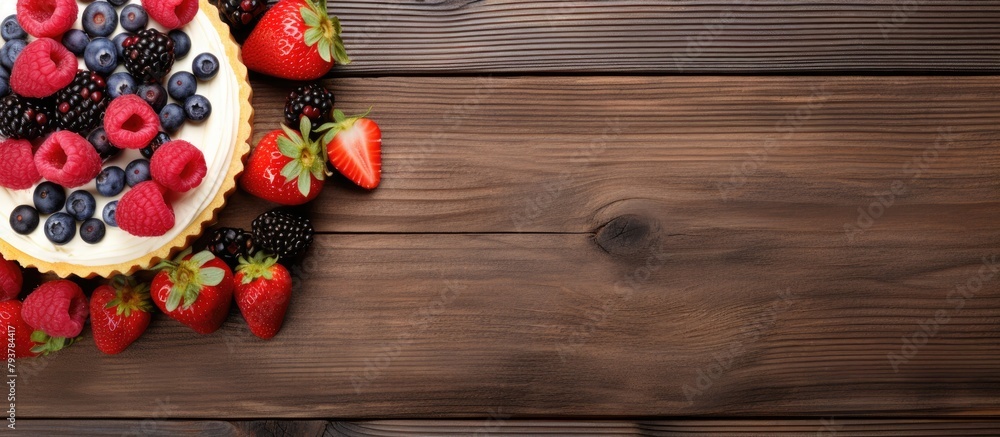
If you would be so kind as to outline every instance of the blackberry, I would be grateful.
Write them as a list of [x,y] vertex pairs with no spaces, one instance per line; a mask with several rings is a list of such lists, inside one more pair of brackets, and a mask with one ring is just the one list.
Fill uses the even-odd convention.
[[259,19],[268,9],[268,5],[266,0],[211,0],[218,7],[220,18],[228,24],[233,34],[239,36],[243,36],[248,33],[256,24]]
[[312,132],[316,132],[321,125],[329,121],[329,116],[334,106],[334,95],[321,84],[315,83],[301,86],[287,96],[285,108],[285,123],[294,129],[298,129],[301,116],[309,117],[312,125]]
[[303,255],[312,244],[314,231],[310,221],[306,218],[281,209],[277,209],[265,213],[256,218],[252,224],[252,231],[255,247],[270,254],[275,255],[284,260],[293,260]]
[[0,100],[0,133],[9,138],[35,140],[55,129],[55,120],[51,100],[26,98],[11,94]]
[[254,253],[254,244],[252,234],[242,229],[232,228],[220,228],[212,233],[211,239],[208,245],[207,249],[232,267],[238,266],[239,258],[242,257],[249,258]]
[[135,36],[127,37],[122,43],[125,67],[138,81],[148,83],[158,82],[164,77],[168,75],[173,65],[175,59],[173,39],[155,29],[150,28],[139,31]]
[[108,102],[106,83],[103,77],[93,71],[79,70],[72,83],[55,94],[54,105],[57,124],[60,128],[82,134],[88,131],[102,122]]

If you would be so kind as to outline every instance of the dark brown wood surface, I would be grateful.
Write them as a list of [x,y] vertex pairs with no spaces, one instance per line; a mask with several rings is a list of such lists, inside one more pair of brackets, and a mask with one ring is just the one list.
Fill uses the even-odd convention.
[[[476,79],[344,79],[334,83],[344,107],[374,102],[386,131],[385,185],[371,194],[334,182],[313,208],[321,234],[310,258],[295,272],[300,284],[281,335],[270,343],[253,339],[235,314],[218,334],[202,337],[169,320],[158,319],[144,338],[119,357],[103,357],[86,341],[41,362],[44,367],[22,384],[20,411],[27,417],[143,417],[161,401],[172,417],[479,417],[496,410],[513,416],[796,415],[959,415],[1000,413],[999,285],[988,265],[1000,270],[1000,234],[993,219],[1000,208],[1000,162],[996,149],[1000,96],[997,78],[844,77],[670,78],[495,78],[495,91],[451,124],[434,116],[476,94]],[[279,90],[258,83],[259,135],[275,122]],[[245,226],[264,206],[241,194],[226,213],[225,223]],[[843,226],[857,226],[858,208],[871,209],[872,203],[888,205],[870,227],[848,235]],[[755,159],[764,159],[740,186],[728,173]],[[789,115],[811,106],[810,115],[793,129],[784,125]],[[986,271],[978,289],[954,291]],[[921,328],[939,312],[948,320]],[[912,353],[903,337],[922,342]],[[608,130],[607,117],[618,117],[619,127]],[[905,169],[918,158],[920,174]]]
[[809,437],[914,436],[996,436],[1000,431],[996,423],[988,420],[956,418],[952,419],[864,420],[829,417],[812,420],[670,420],[629,422],[625,421],[514,420],[499,418],[487,418],[482,420],[366,421],[186,421],[154,420],[112,421],[104,420],[82,421],[33,420],[20,423],[18,432],[30,435],[58,436],[63,435],[85,435],[93,437],[132,435],[193,435],[210,437],[366,437],[459,436],[544,436],[559,437],[602,436],[635,436],[664,437],[693,436],[748,437],[754,436]]
[[[333,2],[355,62],[327,81],[346,113],[373,107],[385,136],[383,185],[368,193],[336,177],[308,211],[320,233],[311,255],[294,269],[297,287],[284,331],[269,343],[253,338],[235,310],[220,332],[203,337],[160,315],[146,335],[121,356],[103,357],[88,338],[55,356],[17,363],[17,408],[20,430],[34,435],[839,435],[996,435],[1000,433],[1000,232],[1000,76],[1000,3],[963,1],[716,2],[578,1],[354,1]],[[284,96],[295,84],[254,76],[255,139],[279,126]],[[219,224],[242,227],[271,206],[240,193],[232,199]],[[369,421],[424,417],[453,421]]]
[[956,0],[875,0],[807,1],[695,0],[671,1],[628,0],[586,1],[546,0],[527,1],[515,0],[330,0],[328,8],[343,20],[346,46],[356,63],[336,71],[340,75],[354,75],[525,72],[698,73],[905,71],[996,72],[1000,67],[1000,4],[994,1]]

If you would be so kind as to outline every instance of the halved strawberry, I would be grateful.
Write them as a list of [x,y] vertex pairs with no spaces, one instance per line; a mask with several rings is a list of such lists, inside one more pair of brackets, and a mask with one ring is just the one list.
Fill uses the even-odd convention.
[[323,125],[319,130],[326,131],[321,141],[325,146],[331,163],[339,172],[359,186],[366,189],[374,189],[379,185],[381,178],[381,154],[382,136],[380,128],[372,119],[364,118],[371,112],[370,108],[365,114],[347,118],[341,110],[334,110],[334,122]]

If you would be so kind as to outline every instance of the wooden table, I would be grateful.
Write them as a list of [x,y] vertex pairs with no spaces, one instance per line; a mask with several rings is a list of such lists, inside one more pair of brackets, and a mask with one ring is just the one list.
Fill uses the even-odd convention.
[[[181,433],[213,435],[670,435],[999,435],[1000,408],[1000,77],[1000,1],[796,1],[379,1],[346,0],[333,3],[355,62],[327,81],[348,113],[372,106],[385,134],[383,185],[370,194],[335,179],[310,210],[320,234],[309,259],[295,270],[297,288],[284,330],[270,343],[255,339],[235,312],[219,333],[204,337],[160,316],[143,339],[121,356],[103,357],[89,341],[19,367],[17,428],[41,434],[118,435]],[[293,85],[255,76],[256,138],[279,125],[284,96]],[[227,208],[222,224],[243,227],[268,207],[240,193]]]

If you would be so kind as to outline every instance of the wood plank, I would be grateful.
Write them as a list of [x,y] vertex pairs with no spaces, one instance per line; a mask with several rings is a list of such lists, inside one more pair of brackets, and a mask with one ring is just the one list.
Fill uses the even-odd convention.
[[65,435],[86,435],[94,437],[132,435],[198,435],[218,437],[293,437],[345,437],[452,436],[461,435],[488,436],[669,436],[708,435],[720,437],[779,436],[791,437],[842,436],[995,436],[1000,430],[1000,421],[985,419],[845,419],[829,418],[795,420],[669,420],[634,422],[618,421],[572,421],[493,419],[471,420],[377,421],[363,422],[341,421],[214,421],[42,420],[18,421],[18,431],[32,435],[56,436]]
[[[283,332],[271,342],[255,340],[235,314],[216,335],[201,336],[159,316],[144,338],[120,356],[101,356],[88,338],[55,356],[17,364],[17,412],[21,418],[247,418],[357,418],[586,416],[591,417],[678,415],[912,416],[1000,414],[1000,323],[1000,288],[995,275],[984,278],[982,287],[955,289],[990,271],[981,267],[1000,244],[1000,232],[984,230],[983,218],[963,217],[969,229],[960,233],[950,215],[922,214],[921,230],[889,228],[856,245],[846,245],[836,230],[772,229],[747,220],[741,228],[677,235],[649,217],[635,218],[630,226],[597,234],[373,235],[321,235],[309,260],[295,270],[298,286]],[[799,218],[808,225],[819,220],[809,215]]]
[[330,0],[330,9],[343,20],[345,45],[356,62],[334,72],[340,75],[369,75],[433,73],[537,72],[696,73],[903,71],[997,71],[1000,66],[1000,3],[969,0],[884,0],[796,1],[695,0],[654,2],[643,0],[587,1],[451,0]]
[[[589,233],[616,217],[630,214],[655,215],[680,234],[745,227],[749,222],[766,229],[821,229],[833,235],[858,219],[858,208],[867,209],[898,180],[903,191],[882,200],[893,204],[862,236],[890,229],[920,231],[928,211],[953,217],[984,218],[996,212],[1000,199],[1000,157],[995,152],[1000,139],[1000,80],[996,77],[636,77],[411,78],[339,79],[331,81],[343,110],[360,111],[372,104],[384,133],[384,184],[372,193],[355,188],[338,176],[311,209],[320,232],[556,232]],[[257,138],[278,127],[284,96],[292,86],[256,81]],[[267,206],[242,194],[228,207],[224,224],[245,226]],[[968,225],[989,232],[991,221],[953,220],[938,231],[960,232]]]

